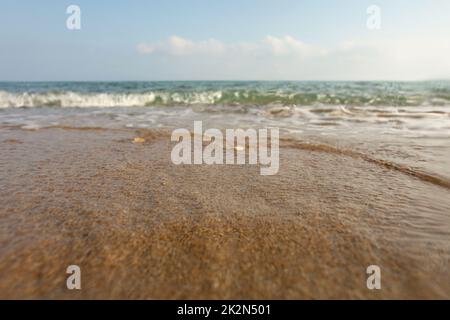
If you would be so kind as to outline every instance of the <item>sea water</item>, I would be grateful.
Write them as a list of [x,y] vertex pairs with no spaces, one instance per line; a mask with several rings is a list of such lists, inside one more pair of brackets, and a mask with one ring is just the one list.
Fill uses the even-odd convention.
[[151,128],[182,128],[192,126],[193,121],[200,120],[207,126],[217,128],[254,128],[279,127],[281,136],[309,142],[330,144],[339,148],[361,152],[371,157],[392,162],[445,179],[450,179],[450,81],[400,82],[306,82],[286,81],[282,82],[246,81],[168,81],[158,82],[0,82],[0,126],[34,130],[51,127]]

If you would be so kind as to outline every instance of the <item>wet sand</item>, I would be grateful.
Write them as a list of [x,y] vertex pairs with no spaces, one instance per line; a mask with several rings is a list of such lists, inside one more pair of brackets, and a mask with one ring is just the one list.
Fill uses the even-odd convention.
[[[0,298],[115,299],[317,299],[450,298],[450,191],[447,187],[388,166],[344,153],[285,140],[281,142],[279,175],[261,177],[258,166],[190,165],[174,166],[170,160],[171,144],[167,134],[155,131],[101,130],[59,128],[28,130],[0,127]],[[82,274],[82,291],[69,291],[66,287],[66,267],[72,264],[80,265]],[[373,264],[381,266],[382,290],[366,289],[366,267]],[[144,137],[147,142],[132,144],[132,139],[137,136]]]

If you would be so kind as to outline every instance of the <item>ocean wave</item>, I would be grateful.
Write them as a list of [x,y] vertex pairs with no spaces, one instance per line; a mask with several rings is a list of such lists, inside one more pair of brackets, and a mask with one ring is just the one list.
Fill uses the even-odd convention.
[[245,105],[262,106],[274,104],[288,106],[310,106],[315,105],[350,106],[450,106],[450,96],[436,98],[423,95],[414,96],[385,94],[348,94],[342,93],[338,94],[330,93],[296,93],[279,91],[239,90],[223,90],[183,91],[158,91],[136,92],[88,92],[66,91],[20,92],[0,91],[0,108],[17,107],[128,107],[163,106],[217,105]]

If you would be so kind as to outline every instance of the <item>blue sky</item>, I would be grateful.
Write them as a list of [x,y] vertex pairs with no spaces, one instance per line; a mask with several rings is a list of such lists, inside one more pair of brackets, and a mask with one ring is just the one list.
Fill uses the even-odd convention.
[[[0,7],[0,80],[13,81],[66,80],[246,80],[273,80],[280,79],[303,80],[378,80],[383,79],[414,80],[450,77],[450,0],[389,0],[377,1],[355,0],[319,0],[311,1],[289,0],[188,0],[147,1],[139,0],[94,1],[80,0],[64,1],[58,0],[2,0]],[[74,31],[66,29],[66,8],[73,3],[81,8],[81,30]],[[381,10],[381,29],[371,30],[365,25],[369,16],[366,11],[369,6],[376,4]]]

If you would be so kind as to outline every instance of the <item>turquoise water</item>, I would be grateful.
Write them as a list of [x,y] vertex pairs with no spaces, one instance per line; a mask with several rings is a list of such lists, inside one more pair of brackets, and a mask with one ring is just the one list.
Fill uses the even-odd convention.
[[216,105],[249,105],[262,106],[272,104],[305,106],[321,105],[380,106],[441,106],[450,105],[450,81],[412,82],[272,82],[212,81],[208,82],[188,81],[186,82],[82,82],[0,83],[0,107],[126,107],[149,106]]
[[279,127],[282,135],[314,143],[324,143],[369,154],[373,158],[387,160],[450,179],[450,81],[408,82],[195,82],[82,82],[0,83],[0,126],[36,130],[47,127],[93,127],[131,129],[172,128],[192,128],[193,121],[202,120],[205,128]]

